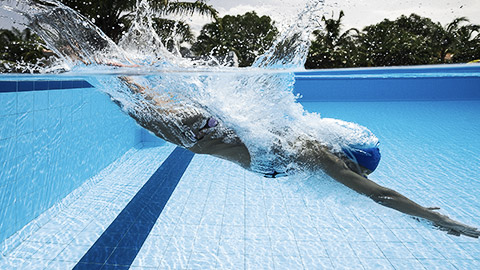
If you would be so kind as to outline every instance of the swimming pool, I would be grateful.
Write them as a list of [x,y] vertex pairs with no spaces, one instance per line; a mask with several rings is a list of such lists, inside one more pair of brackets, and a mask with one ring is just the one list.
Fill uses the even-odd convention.
[[[5,90],[15,84],[15,91],[0,91],[1,112],[2,190],[2,225],[3,254],[0,263],[1,268],[48,269],[97,269],[109,267],[139,269],[333,269],[474,269],[479,267],[480,243],[478,239],[450,236],[414,219],[378,205],[333,182],[315,176],[267,179],[247,171],[234,164],[207,156],[190,155],[140,129],[101,93],[79,78],[51,77],[47,86],[31,76],[5,77],[1,79]],[[410,68],[335,70],[298,73],[295,89],[304,96],[300,100],[306,110],[319,112],[324,116],[356,122],[373,131],[381,141],[382,161],[371,178],[381,184],[395,189],[422,204],[441,207],[443,211],[465,223],[480,226],[479,188],[480,162],[476,149],[480,147],[480,87],[479,65]],[[155,207],[145,220],[136,214],[152,197],[155,193]],[[168,175],[168,181],[160,183],[158,175]]]

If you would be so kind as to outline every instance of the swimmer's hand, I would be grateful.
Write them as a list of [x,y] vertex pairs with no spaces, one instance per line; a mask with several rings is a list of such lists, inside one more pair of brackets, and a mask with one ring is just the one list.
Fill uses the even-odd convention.
[[475,238],[479,238],[480,232],[478,229],[459,222],[452,219],[447,216],[431,211],[436,214],[436,218],[431,220],[434,226],[438,228],[443,231],[445,231],[449,234],[457,236],[463,235]]

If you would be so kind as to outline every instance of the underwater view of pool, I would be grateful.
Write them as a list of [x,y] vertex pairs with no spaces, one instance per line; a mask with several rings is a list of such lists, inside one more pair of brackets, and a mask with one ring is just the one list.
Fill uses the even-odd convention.
[[[17,142],[8,153],[16,157],[16,174],[2,174],[2,179],[13,179],[15,193],[8,196],[2,188],[2,208],[12,215],[25,214],[23,219],[2,219],[2,225],[11,235],[4,235],[3,251],[0,263],[3,269],[232,269],[474,269],[480,266],[477,254],[480,250],[480,242],[474,238],[450,236],[426,223],[381,206],[322,175],[298,175],[272,179],[247,171],[235,164],[205,155],[194,155],[159,139],[137,126],[102,93],[80,78],[47,77],[51,85],[61,88],[55,81],[61,80],[67,89],[36,89],[33,82],[33,91],[17,90],[30,81],[38,81],[40,77],[7,77],[3,81],[17,82],[16,92],[0,92],[4,108],[12,107],[10,112],[3,112],[2,120],[16,119],[16,132],[27,129],[24,133],[36,139],[21,147],[23,135],[5,135],[6,129],[2,124],[2,143],[13,140]],[[441,207],[441,212],[468,224],[477,225],[480,219],[479,189],[480,161],[476,151],[480,146],[479,131],[480,100],[470,96],[472,92],[450,92],[451,99],[434,100],[388,100],[388,94],[382,93],[383,101],[366,94],[363,101],[316,100],[308,97],[309,91],[298,100],[306,111],[320,113],[322,117],[340,119],[366,126],[379,138],[382,157],[380,165],[370,178],[380,184],[394,189],[423,205]],[[52,133],[53,142],[37,141],[43,133]],[[64,116],[41,121],[44,110],[50,116],[59,113]],[[38,164],[39,156],[49,156],[45,162]],[[6,204],[11,197],[18,199],[13,205]],[[317,77],[315,85],[328,83]],[[400,84],[402,80],[394,79],[389,84]],[[34,166],[30,173],[23,167]],[[295,89],[302,86],[300,79]],[[22,106],[30,98],[32,102]]]
[[[3,1],[1,8],[22,19],[17,22],[36,33],[56,57],[49,66],[36,67],[39,74],[0,74],[0,269],[380,269],[480,269],[480,243],[476,227],[480,227],[480,158],[477,153],[480,146],[480,64],[314,70],[304,70],[312,34],[324,11],[324,0],[309,0],[292,22],[279,33],[270,48],[256,58],[251,67],[239,68],[235,59],[221,61],[211,55],[198,58],[183,57],[178,50],[169,50],[153,28],[152,11],[147,1],[139,1],[129,29],[117,43],[113,41],[88,19],[55,0]],[[382,158],[379,167],[367,178],[378,184],[396,190],[421,206],[364,178],[370,168],[349,152],[365,157],[379,146]],[[433,211],[449,216],[460,224],[440,216]],[[347,186],[372,197],[361,195]]]

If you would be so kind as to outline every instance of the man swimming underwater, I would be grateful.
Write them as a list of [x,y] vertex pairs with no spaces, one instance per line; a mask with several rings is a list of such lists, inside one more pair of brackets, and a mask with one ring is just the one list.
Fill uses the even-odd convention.
[[226,126],[205,108],[201,106],[188,105],[173,101],[169,96],[161,96],[137,84],[131,79],[127,77],[121,77],[122,82],[135,98],[133,108],[125,109],[121,102],[112,97],[112,99],[133,117],[140,125],[153,133],[160,138],[188,149],[194,153],[211,155],[237,163],[246,169],[261,173],[268,177],[278,177],[293,169],[285,164],[295,164],[296,168],[314,173],[322,171],[335,180],[382,205],[412,216],[423,218],[431,222],[440,229],[457,236],[462,235],[478,238],[480,233],[476,228],[463,224],[435,211],[439,209],[435,207],[423,207],[394,190],[381,186],[366,177],[378,166],[380,158],[378,147],[363,149],[352,148],[341,151],[333,151],[317,140],[301,135],[287,142],[289,149],[297,149],[294,153],[285,150],[285,145],[273,143],[271,151],[275,154],[273,159],[266,164],[258,161],[234,130]]

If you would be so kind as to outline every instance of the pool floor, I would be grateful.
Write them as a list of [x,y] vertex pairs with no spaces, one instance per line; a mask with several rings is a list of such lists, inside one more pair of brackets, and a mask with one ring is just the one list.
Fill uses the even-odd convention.
[[[210,156],[194,155],[165,207],[142,243],[135,250],[136,254],[131,264],[99,264],[97,268],[134,269],[476,269],[480,268],[480,239],[451,236],[428,225],[380,205],[343,187],[324,176],[302,176],[268,179],[249,172],[234,164]],[[0,260],[0,269],[69,269],[75,267],[148,180],[174,150],[176,146],[165,144],[160,146],[147,145],[132,149],[116,162],[81,187],[75,199],[64,205],[59,212]],[[386,118],[403,111],[402,120],[390,125],[398,128],[384,128],[388,121],[365,123],[379,136],[382,143],[383,165],[371,176],[374,180],[398,190],[419,202],[442,206],[441,211],[472,225],[480,226],[478,202],[479,181],[470,181],[468,185],[453,186],[459,179],[446,182],[436,176],[446,174],[445,178],[452,176],[450,170],[431,171],[437,160],[418,165],[426,152],[434,156],[445,149],[431,150],[428,141],[432,135],[417,144],[413,159],[400,151],[409,143],[418,139],[424,130],[417,130],[404,142],[399,139],[406,134],[398,134],[399,130],[404,130],[417,113],[405,107],[409,104],[380,104],[390,113]],[[369,121],[361,117],[368,111],[342,116],[342,105],[331,103],[306,104],[307,109],[323,108],[327,117],[344,117],[348,120]],[[469,179],[478,172],[466,171],[461,180]],[[475,112],[478,103],[453,103],[464,107],[470,104]],[[376,104],[365,103],[353,105],[365,108]],[[434,109],[430,117],[443,117]],[[408,174],[401,183],[396,177]],[[448,127],[446,132],[461,132]],[[407,160],[415,169],[407,169]],[[453,122],[451,117],[441,121]],[[460,119],[465,120],[465,112]]]

